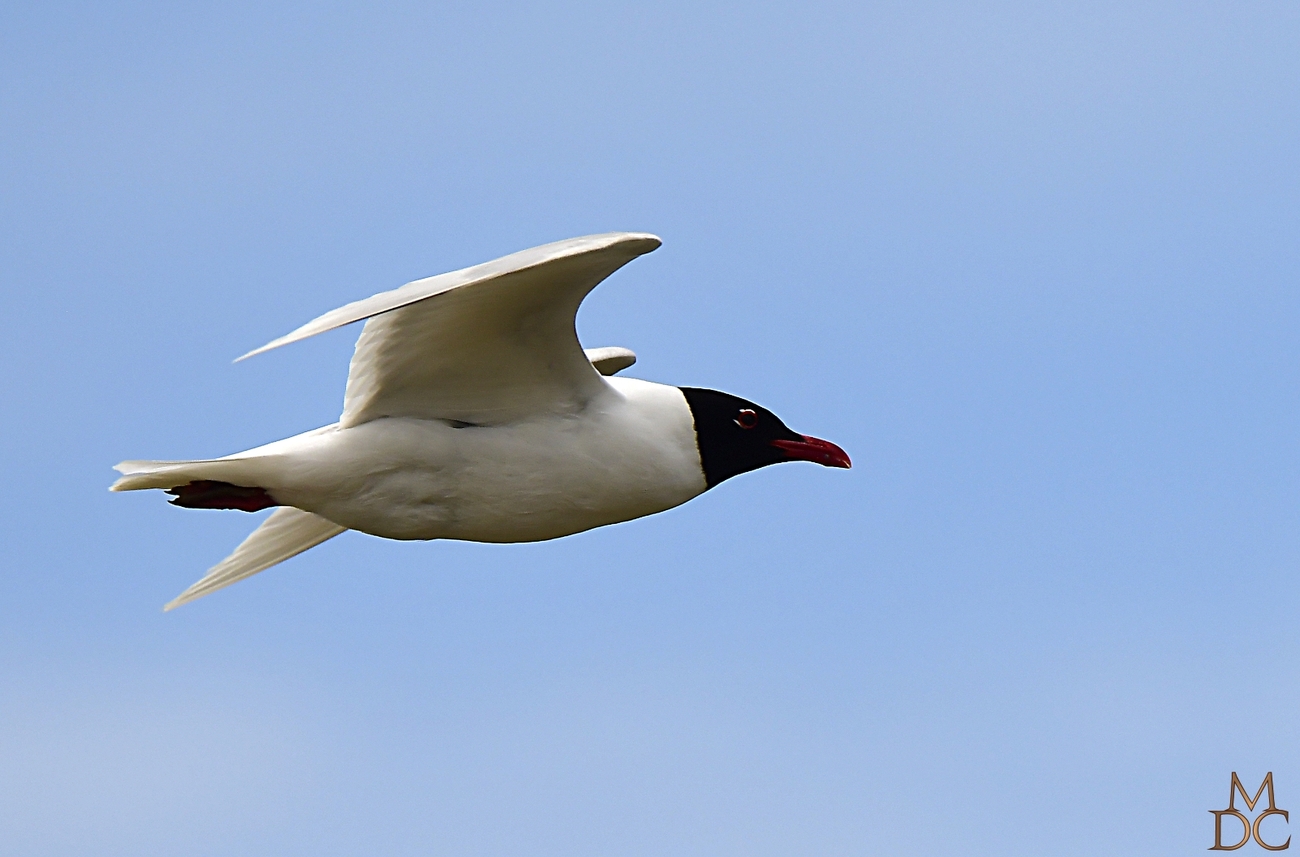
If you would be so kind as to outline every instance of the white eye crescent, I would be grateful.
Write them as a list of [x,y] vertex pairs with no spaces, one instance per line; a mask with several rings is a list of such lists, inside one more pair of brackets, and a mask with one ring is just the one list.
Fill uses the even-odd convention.
[[758,415],[753,409],[741,409],[734,421],[739,426],[743,429],[752,429],[758,424]]

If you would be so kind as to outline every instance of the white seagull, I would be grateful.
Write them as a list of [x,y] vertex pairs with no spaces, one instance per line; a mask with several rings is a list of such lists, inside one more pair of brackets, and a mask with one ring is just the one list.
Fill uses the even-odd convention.
[[497,543],[547,540],[667,510],[742,472],[793,459],[848,469],[851,459],[836,444],[790,431],[774,414],[752,402],[715,390],[675,387],[611,375],[635,363],[633,351],[613,347],[582,350],[574,324],[579,304],[594,287],[627,262],[660,246],[660,239],[648,233],[607,233],[546,244],[479,265],[417,281],[331,311],[240,359],[367,318],[350,364],[341,419],[334,424],[224,458],[188,461],[123,461],[111,490],[167,489],[178,507],[251,511],[278,507],[235,551],[164,608],[172,609],[275,565],[350,529],[385,538],[409,540],[452,539]]

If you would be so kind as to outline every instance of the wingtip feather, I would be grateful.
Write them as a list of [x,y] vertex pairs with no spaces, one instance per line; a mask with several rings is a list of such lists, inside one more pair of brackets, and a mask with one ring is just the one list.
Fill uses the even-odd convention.
[[179,607],[201,598],[215,590],[207,587],[200,588],[196,586],[191,586],[163,606],[163,612],[169,612]]
[[250,358],[276,348],[285,343],[286,337],[282,337],[258,348],[252,350],[236,358],[231,362],[236,364]]
[[[188,588],[163,606],[163,612],[169,612],[202,596],[209,593],[207,587],[200,588],[197,584]],[[198,582],[200,583],[206,582],[206,578]]]
[[205,576],[162,607],[165,613],[213,593],[241,579],[237,578],[225,581],[212,581],[209,577]]

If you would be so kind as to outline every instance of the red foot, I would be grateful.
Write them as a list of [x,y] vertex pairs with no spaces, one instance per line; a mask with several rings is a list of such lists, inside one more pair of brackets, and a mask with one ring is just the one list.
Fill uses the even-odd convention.
[[169,500],[171,504],[186,508],[219,509],[233,509],[252,512],[279,505],[265,490],[259,487],[245,487],[219,481],[200,480],[191,482],[186,485],[168,489],[166,493],[174,495],[175,499]]

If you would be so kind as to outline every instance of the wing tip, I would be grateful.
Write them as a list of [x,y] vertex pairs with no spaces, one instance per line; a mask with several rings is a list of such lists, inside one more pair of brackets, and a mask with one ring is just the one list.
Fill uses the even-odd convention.
[[[652,233],[638,232],[607,232],[566,239],[531,249],[536,250],[544,250],[557,249],[561,256],[574,252],[581,253],[618,246],[622,246],[635,251],[635,256],[653,251],[662,245],[662,239]],[[530,252],[526,250],[520,252],[525,253]]]
[[191,591],[188,589],[164,605],[162,609],[163,612],[169,612],[201,596],[191,594]]
[[637,255],[641,255],[657,249],[663,244],[662,239],[652,233],[612,233],[619,238],[617,243],[624,244],[637,251]]
[[214,587],[210,585],[206,576],[185,590],[163,606],[163,612],[169,612],[179,607],[197,600],[213,593],[236,581],[230,581]]
[[282,337],[255,349],[251,350],[236,358],[231,362],[236,364],[250,358],[274,349],[284,344],[287,344],[289,337]]

